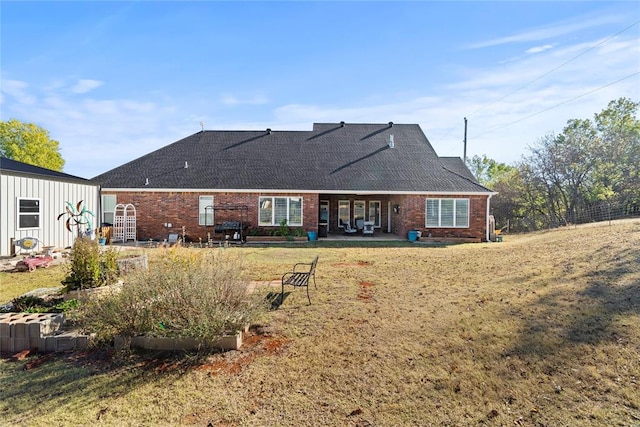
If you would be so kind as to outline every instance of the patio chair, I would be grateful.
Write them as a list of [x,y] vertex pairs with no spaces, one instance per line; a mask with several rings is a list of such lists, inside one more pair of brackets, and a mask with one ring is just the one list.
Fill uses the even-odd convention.
[[373,236],[374,232],[374,221],[364,221],[363,226],[362,234],[365,235],[369,235]]
[[347,234],[353,234],[357,233],[357,229],[352,228],[350,225],[351,224],[346,223],[341,219],[340,218],[340,223],[344,228],[344,233]]

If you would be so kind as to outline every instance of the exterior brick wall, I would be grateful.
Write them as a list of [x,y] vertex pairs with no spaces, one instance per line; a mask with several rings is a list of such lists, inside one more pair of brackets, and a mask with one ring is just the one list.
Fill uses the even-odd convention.
[[[487,195],[472,196],[451,194],[435,196],[421,195],[365,195],[367,196],[269,193],[165,192],[105,192],[101,194],[117,194],[117,203],[130,204],[135,205],[137,218],[137,240],[164,240],[171,233],[181,234],[183,226],[187,237],[197,242],[198,238],[206,240],[213,227],[205,227],[198,224],[199,196],[214,196],[214,207],[225,205],[245,205],[249,208],[243,221],[250,229],[258,227],[258,200],[260,196],[303,197],[303,223],[302,228],[306,231],[318,231],[319,200],[330,200],[330,214],[329,233],[341,232],[337,227],[338,207],[338,200],[351,200],[351,216],[353,220],[353,200],[364,200],[368,208],[368,201],[380,201],[381,213],[381,227],[375,232],[388,232],[388,226],[390,222],[392,233],[406,237],[409,230],[420,230],[425,237],[430,234],[434,237],[471,237],[486,240],[486,217]],[[470,222],[468,228],[425,228],[425,201],[427,197],[448,198],[465,198],[470,200]],[[240,211],[215,210],[214,223],[219,224],[225,221],[240,221]],[[400,212],[389,211],[388,206],[398,205]],[[259,227],[265,229],[275,229],[279,227]],[[171,223],[171,227],[164,226]]]
[[[421,232],[423,236],[442,237],[471,237],[486,240],[486,219],[487,195],[472,196],[451,194],[447,195],[430,196],[424,195],[400,196],[398,203],[400,207],[400,213],[394,216],[399,217],[394,222],[394,233],[405,237],[410,230],[417,230]],[[426,228],[426,198],[464,198],[469,199],[469,216],[469,228]]]
[[[209,232],[213,234],[213,226],[198,225],[199,196],[213,196],[214,204],[216,208],[226,205],[244,205],[249,208],[244,214],[243,223],[248,225],[250,229],[258,227],[258,198],[262,196],[303,197],[303,228],[307,231],[317,231],[317,223],[319,204],[316,194],[251,193],[178,192],[103,192],[102,195],[116,194],[117,203],[131,204],[136,208],[137,240],[165,240],[170,233],[181,234],[184,226],[186,236],[195,242],[200,238],[206,241]],[[214,224],[219,224],[225,221],[240,221],[240,210],[215,210]],[[259,227],[264,228],[278,229],[274,227]],[[172,224],[168,228],[163,224]]]

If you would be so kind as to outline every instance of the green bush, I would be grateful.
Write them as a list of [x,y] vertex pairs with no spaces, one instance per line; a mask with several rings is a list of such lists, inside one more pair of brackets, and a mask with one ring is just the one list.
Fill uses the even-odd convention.
[[307,233],[305,229],[303,228],[295,228],[293,232],[293,236],[298,237],[306,237],[307,235]]
[[248,293],[248,280],[243,279],[241,262],[226,250],[203,251],[176,247],[168,251],[149,270],[138,270],[129,275],[121,290],[90,301],[81,306],[80,321],[88,332],[96,333],[98,340],[109,341],[116,335],[131,336],[145,335],[156,336],[189,337],[205,341],[215,339],[226,333],[234,333],[254,321],[266,307],[263,301],[256,296]]
[[72,299],[65,301],[61,298],[57,298],[45,300],[43,298],[31,295],[23,295],[12,300],[12,311],[16,312],[39,313],[69,313],[79,308],[79,304],[76,299]]
[[34,312],[34,308],[35,309],[46,306],[46,302],[43,298],[31,295],[25,295],[14,298],[12,301],[13,310],[17,312]]
[[278,235],[285,237],[288,237],[290,234],[289,228],[288,228],[286,219],[282,219],[280,223],[279,224]]
[[61,283],[69,290],[73,290],[98,287],[115,283],[118,274],[117,255],[113,249],[101,250],[97,240],[92,240],[85,237],[80,237],[75,240],[71,253],[67,276]]

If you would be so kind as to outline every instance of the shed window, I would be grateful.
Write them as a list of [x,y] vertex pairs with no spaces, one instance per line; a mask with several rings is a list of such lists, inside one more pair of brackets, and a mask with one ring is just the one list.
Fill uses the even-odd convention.
[[426,201],[426,227],[437,228],[437,227],[446,228],[469,228],[469,199],[455,199],[451,198],[443,199],[428,198]]
[[18,220],[18,229],[35,229],[40,228],[41,206],[40,199],[18,198],[18,210],[17,214]]
[[114,219],[115,207],[117,203],[117,195],[102,195],[102,223],[109,224],[114,224]]

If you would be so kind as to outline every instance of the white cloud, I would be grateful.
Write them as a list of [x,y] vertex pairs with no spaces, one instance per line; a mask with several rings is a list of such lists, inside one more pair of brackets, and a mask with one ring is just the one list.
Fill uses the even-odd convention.
[[553,44],[544,44],[546,45],[538,46],[534,47],[526,50],[525,52],[529,54],[538,53],[551,49],[556,45]]
[[220,102],[224,105],[232,106],[245,105],[262,105],[267,104],[270,102],[268,98],[264,96],[260,95],[256,95],[251,97],[245,98],[239,98],[233,95],[224,95],[220,98]]
[[31,105],[36,102],[36,98],[28,93],[27,88],[28,90],[29,85],[25,82],[17,80],[2,80],[1,90],[4,95],[7,95],[15,99],[18,104],[25,105]]
[[578,19],[567,21],[561,21],[545,27],[526,30],[522,32],[473,44],[467,47],[473,49],[484,48],[513,43],[540,41],[577,32],[582,30],[623,21],[624,17],[613,15],[605,15],[592,18],[577,17]]
[[72,86],[71,91],[77,94],[83,94],[91,91],[103,85],[104,82],[96,80],[84,79],[80,79]]
[[177,121],[176,108],[172,105],[163,105],[147,100],[141,101],[133,99],[103,99],[79,98],[70,95],[66,85],[49,85],[41,89],[29,86],[25,83],[7,85],[3,82],[3,92],[6,87],[10,87],[10,92],[15,94],[19,88],[21,97],[32,99],[33,103],[29,104],[13,102],[2,110],[23,121],[34,122],[48,130],[52,138],[60,142],[61,153],[66,162],[64,172],[81,177],[90,178],[122,164],[196,131],[194,124]]

